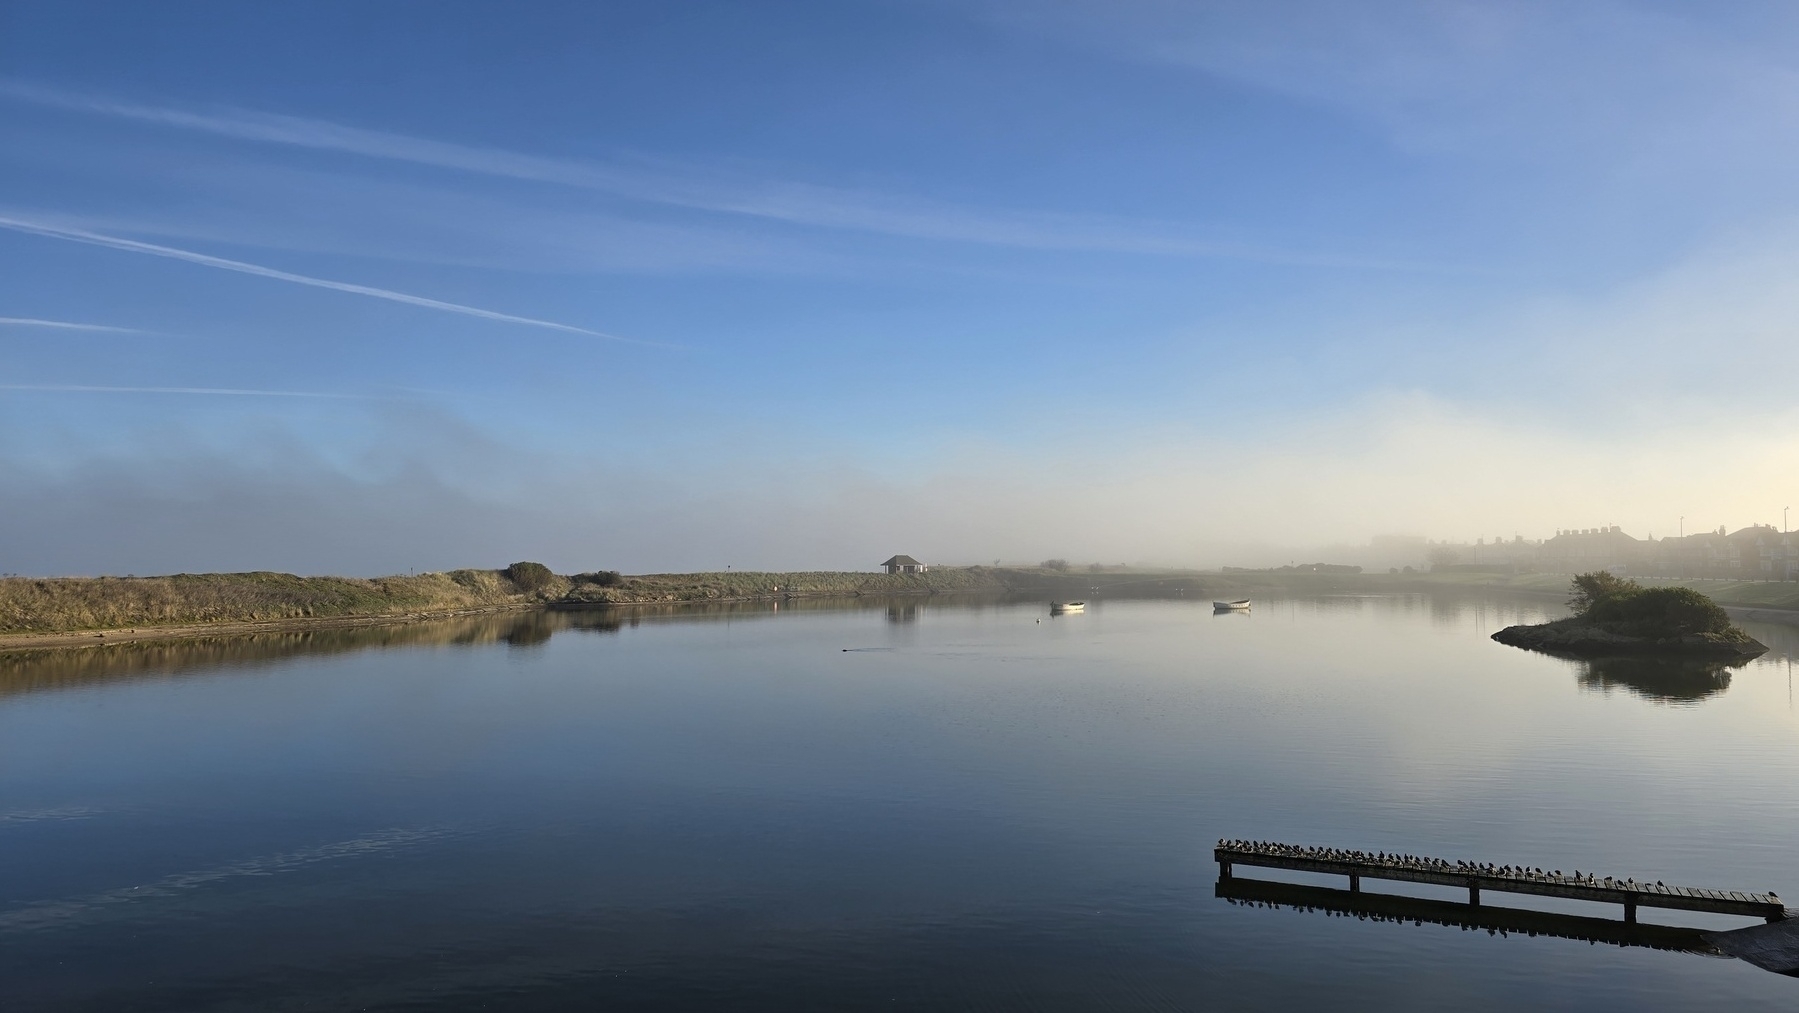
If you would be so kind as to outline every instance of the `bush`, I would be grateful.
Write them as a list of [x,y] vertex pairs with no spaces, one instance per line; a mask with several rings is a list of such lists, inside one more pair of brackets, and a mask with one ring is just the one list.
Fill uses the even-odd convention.
[[[1579,615],[1590,615],[1595,607],[1600,607],[1611,601],[1631,596],[1642,591],[1641,585],[1603,570],[1574,576],[1572,584],[1573,593],[1567,603]],[[1604,617],[1593,615],[1597,619]]]
[[570,578],[574,583],[605,587],[618,586],[622,581],[622,575],[617,571],[610,571],[602,570],[578,574]]
[[1067,570],[1070,565],[1066,559],[1055,558],[1046,560],[1041,564],[1042,568],[1063,572]]
[[503,573],[523,593],[536,593],[550,587],[555,581],[555,576],[549,568],[541,563],[523,561],[510,564]]
[[1640,628],[1646,632],[1682,636],[1707,633],[1722,634],[1733,628],[1728,614],[1703,593],[1684,587],[1645,588],[1633,581],[1617,577],[1605,571],[1578,575],[1574,581],[1574,593],[1569,602],[1581,615],[1594,621]]
[[1721,634],[1733,628],[1728,614],[1703,593],[1684,587],[1661,587],[1643,590],[1632,596],[1618,601],[1613,607],[1620,612],[1620,621],[1654,627],[1679,635],[1710,633]]

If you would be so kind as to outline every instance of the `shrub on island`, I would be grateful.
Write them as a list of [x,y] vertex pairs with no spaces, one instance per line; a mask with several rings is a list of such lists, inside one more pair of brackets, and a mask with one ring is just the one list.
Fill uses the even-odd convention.
[[1648,652],[1747,658],[1766,652],[1766,647],[1732,624],[1726,611],[1704,594],[1690,588],[1675,586],[1649,588],[1605,570],[1576,575],[1568,603],[1576,615],[1546,624],[1511,626],[1493,635],[1493,639],[1513,646],[1578,655]]

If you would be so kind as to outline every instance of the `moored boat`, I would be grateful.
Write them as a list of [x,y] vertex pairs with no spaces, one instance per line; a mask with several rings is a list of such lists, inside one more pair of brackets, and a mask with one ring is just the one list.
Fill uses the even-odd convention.
[[1050,607],[1052,614],[1084,613],[1085,601],[1076,601],[1074,602],[1052,602]]
[[1229,602],[1219,601],[1214,601],[1214,605],[1215,611],[1245,611],[1251,609],[1251,601],[1247,599],[1238,600]]

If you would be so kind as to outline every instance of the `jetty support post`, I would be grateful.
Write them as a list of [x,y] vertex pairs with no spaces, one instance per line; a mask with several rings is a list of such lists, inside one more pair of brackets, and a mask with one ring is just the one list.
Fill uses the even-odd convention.
[[1638,906],[1636,897],[1634,895],[1627,896],[1624,902],[1624,911],[1626,923],[1635,924],[1637,921],[1637,908]]
[[1221,860],[1219,864],[1219,873],[1220,879],[1228,880],[1232,878],[1232,864],[1228,861]]
[[1469,904],[1472,906],[1480,906],[1480,887],[1475,883],[1471,881],[1469,884]]
[[1361,892],[1361,878],[1359,874],[1355,873],[1349,873],[1349,888],[1351,892]]

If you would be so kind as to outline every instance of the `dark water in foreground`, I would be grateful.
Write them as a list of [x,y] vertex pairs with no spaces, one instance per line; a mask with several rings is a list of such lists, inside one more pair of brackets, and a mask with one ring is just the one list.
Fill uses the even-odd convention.
[[[1231,904],[1215,896],[1214,838],[1251,837],[1589,870],[1799,897],[1799,724],[1789,679],[1799,628],[1753,627],[1774,652],[1727,673],[1564,662],[1490,643],[1487,632],[1543,615],[1537,602],[1410,596],[1263,601],[1252,615],[1214,615],[1203,601],[1113,601],[1052,621],[1041,603],[922,602],[685,614],[519,616],[387,630],[0,658],[0,1010],[565,1009],[679,1008],[1789,1010],[1799,1006],[1799,981],[1709,956]],[[1746,922],[1665,912],[1645,917],[1712,928]]]

